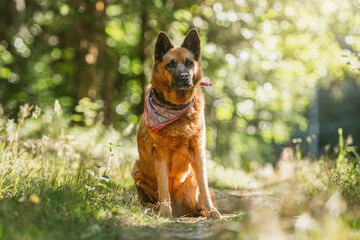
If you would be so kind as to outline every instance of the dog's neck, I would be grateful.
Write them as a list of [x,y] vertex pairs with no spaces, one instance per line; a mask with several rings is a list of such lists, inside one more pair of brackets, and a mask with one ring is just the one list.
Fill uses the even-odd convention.
[[154,90],[154,95],[157,100],[162,103],[168,105],[172,105],[174,104],[170,102],[165,99],[162,94],[157,92],[155,88]]
[[198,94],[199,88],[198,84],[195,85],[193,89],[189,90],[175,90],[170,87],[166,87],[162,86],[161,89],[156,83],[152,82],[151,86],[155,91],[153,92],[156,92],[156,96],[158,100],[166,104],[179,105],[185,105],[192,101],[193,101],[194,97]]
[[166,105],[170,105],[168,106],[174,105],[179,107],[188,105],[192,100],[193,102],[193,98],[192,98],[187,102],[180,104],[176,104],[169,101],[165,99],[164,95],[160,92],[156,91],[155,87],[154,90],[154,95],[157,101],[158,101]]

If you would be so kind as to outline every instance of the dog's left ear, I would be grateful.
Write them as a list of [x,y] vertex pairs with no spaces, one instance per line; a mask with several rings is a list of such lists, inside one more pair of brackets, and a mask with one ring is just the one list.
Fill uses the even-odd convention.
[[195,28],[188,32],[181,46],[182,47],[188,49],[194,56],[196,60],[199,60],[200,54],[200,40],[198,32]]
[[158,35],[157,40],[155,46],[154,56],[156,61],[162,61],[163,56],[172,48],[173,48],[173,46],[167,35],[164,32],[160,32]]

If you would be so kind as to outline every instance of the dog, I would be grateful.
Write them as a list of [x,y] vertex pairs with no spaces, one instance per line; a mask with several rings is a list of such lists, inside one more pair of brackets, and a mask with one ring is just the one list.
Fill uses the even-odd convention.
[[158,204],[160,217],[203,216],[210,218],[220,218],[221,216],[214,203],[214,194],[208,188],[206,156],[206,133],[204,111],[204,97],[200,86],[203,73],[200,64],[200,39],[197,29],[191,29],[186,36],[180,48],[174,48],[167,35],[161,31],[158,35],[155,46],[153,71],[151,81],[147,89],[144,113],[138,128],[137,139],[139,158],[133,166],[132,173],[140,202]]

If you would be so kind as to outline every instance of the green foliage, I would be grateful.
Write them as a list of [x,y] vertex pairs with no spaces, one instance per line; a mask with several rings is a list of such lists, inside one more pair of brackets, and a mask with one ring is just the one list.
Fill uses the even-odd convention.
[[103,101],[101,100],[97,100],[96,102],[92,102],[89,98],[85,97],[80,100],[78,105],[75,107],[75,111],[78,113],[73,115],[72,116],[73,121],[78,122],[84,122],[86,126],[90,126],[94,125],[97,119],[97,118],[101,118],[101,114],[99,114],[103,107]]
[[340,169],[344,163],[345,157],[344,142],[343,133],[343,129],[339,128],[338,130],[339,136],[339,154],[338,156],[336,165],[338,169]]
[[360,205],[360,159],[355,147],[353,146],[345,145],[343,135],[343,130],[338,128],[339,138],[339,151],[338,156],[336,162],[336,169],[331,177],[332,177],[332,181],[337,188],[341,190],[343,195],[347,200],[349,204],[356,205]]
[[[175,45],[179,45],[184,35],[190,28],[195,27],[199,30],[202,44],[202,64],[205,80],[213,83],[213,87],[206,87],[207,108],[206,113],[207,126],[213,128],[209,144],[213,157],[227,166],[247,166],[251,160],[267,162],[274,149],[290,143],[291,138],[308,134],[308,109],[317,88],[333,89],[349,78],[358,78],[359,26],[359,14],[353,1],[347,0],[341,2],[313,0],[299,1],[226,1],[172,1],[158,0],[114,1],[102,0],[89,2],[77,0],[72,2],[56,1],[31,1],[22,7],[14,2],[0,4],[0,89],[0,101],[8,117],[15,119],[19,106],[28,103],[47,109],[58,99],[66,115],[72,114],[72,121],[89,126],[93,125],[97,118],[103,118],[106,124],[113,124],[115,128],[123,130],[130,124],[138,125],[143,109],[145,87],[151,76],[154,42],[159,31],[167,32]],[[252,149],[253,145],[266,146],[262,153],[250,156],[245,149]]]
[[342,194],[347,201],[351,206],[359,206],[360,202],[360,165],[358,164],[347,163],[343,163],[341,168],[336,171],[332,177],[332,180],[334,184],[337,188],[341,190]]
[[[110,130],[106,131],[102,125],[93,126],[91,130],[87,129],[69,128],[68,121],[61,114],[60,107],[55,104],[55,110],[48,109],[41,118],[27,118],[38,109],[33,110],[27,105],[22,107],[22,115],[18,116],[22,119],[17,125],[10,121],[6,123],[7,134],[1,133],[0,156],[1,167],[0,178],[0,194],[1,198],[0,219],[1,238],[8,239],[57,239],[61,238],[74,239],[97,239],[106,236],[116,238],[120,236],[122,229],[117,226],[119,222],[130,221],[145,222],[147,217],[139,216],[145,209],[137,202],[130,173],[132,161],[136,156],[136,149],[134,143],[123,139],[120,133]],[[121,141],[121,145],[114,147],[109,142],[110,148],[106,151],[105,141],[117,142]],[[32,139],[28,136],[37,135],[33,132],[39,132],[44,135],[39,139]],[[53,131],[57,127],[62,127],[61,131]],[[37,125],[46,125],[40,130]],[[106,233],[110,227],[112,233]],[[151,217],[153,212],[148,210]]]
[[302,159],[301,147],[302,139],[300,138],[296,138],[298,139],[293,139],[292,141],[295,145],[295,150],[297,159],[300,160]]

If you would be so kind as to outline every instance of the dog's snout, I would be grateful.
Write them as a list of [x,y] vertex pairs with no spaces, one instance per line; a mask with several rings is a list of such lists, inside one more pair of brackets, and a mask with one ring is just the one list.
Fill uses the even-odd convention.
[[193,84],[191,76],[187,71],[178,71],[174,76],[174,80],[172,83],[172,87],[176,89],[191,89],[193,86]]
[[189,73],[185,72],[181,73],[180,72],[179,78],[182,80],[188,80],[189,78]]

